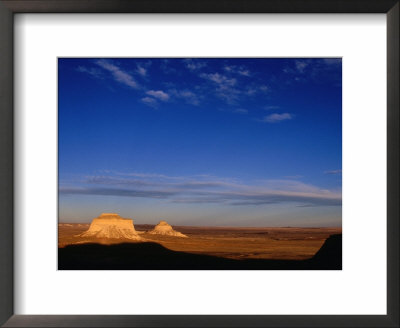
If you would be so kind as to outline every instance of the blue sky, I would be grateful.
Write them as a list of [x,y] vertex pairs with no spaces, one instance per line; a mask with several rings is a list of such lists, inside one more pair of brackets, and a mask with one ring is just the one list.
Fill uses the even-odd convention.
[[134,219],[135,223],[156,223],[162,218],[175,225],[246,226],[341,226],[342,146],[342,70],[341,59],[329,58],[210,58],[155,58],[60,58],[58,63],[59,191],[59,222],[88,222],[103,212],[115,212]]

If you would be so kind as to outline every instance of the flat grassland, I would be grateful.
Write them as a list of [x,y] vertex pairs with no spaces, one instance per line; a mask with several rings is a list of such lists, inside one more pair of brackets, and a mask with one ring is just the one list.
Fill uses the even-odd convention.
[[[280,228],[238,227],[207,227],[173,226],[174,230],[181,232],[190,238],[164,236],[145,233],[154,228],[154,225],[135,225],[135,229],[145,241],[157,243],[172,251],[178,251],[195,254],[209,255],[233,259],[259,259],[282,260],[304,260],[312,258],[330,235],[343,233],[341,228],[304,228],[284,227]],[[88,243],[110,244],[135,242],[128,240],[116,240],[81,237],[77,235],[89,229],[89,224],[64,224],[58,225],[58,247],[62,248],[68,245]]]

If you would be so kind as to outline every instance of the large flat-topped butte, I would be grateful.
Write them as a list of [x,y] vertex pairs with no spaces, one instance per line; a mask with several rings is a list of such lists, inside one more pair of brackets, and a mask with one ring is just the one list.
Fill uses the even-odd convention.
[[82,237],[91,237],[100,238],[119,239],[143,240],[136,231],[134,227],[132,219],[124,218],[115,213],[103,213],[98,217],[93,219],[91,224],[88,230],[80,235]]

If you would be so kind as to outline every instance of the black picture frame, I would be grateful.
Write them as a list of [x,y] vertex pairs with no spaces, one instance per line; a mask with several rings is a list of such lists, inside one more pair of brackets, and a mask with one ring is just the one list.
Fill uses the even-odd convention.
[[[0,214],[0,323],[6,327],[204,327],[399,327],[399,161],[399,7],[399,0],[196,0],[24,0],[0,0]],[[15,13],[385,13],[387,18],[387,315],[241,315],[237,316],[221,315],[190,315],[120,315],[116,316],[106,315],[14,315],[13,280],[13,229],[14,207],[13,198],[14,186],[13,89],[13,18]]]

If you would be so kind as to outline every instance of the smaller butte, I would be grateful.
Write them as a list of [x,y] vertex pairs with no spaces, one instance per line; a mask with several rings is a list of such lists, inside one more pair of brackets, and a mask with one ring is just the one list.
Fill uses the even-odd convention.
[[180,232],[174,230],[171,225],[169,225],[166,221],[162,220],[154,227],[155,228],[147,233],[152,234],[153,234],[169,236],[180,237],[188,238],[189,237],[185,235]]
[[133,225],[133,220],[120,217],[117,213],[103,213],[98,217],[93,219],[88,230],[78,236],[82,237],[116,239],[126,239],[135,240],[139,241],[144,239],[139,236]]

